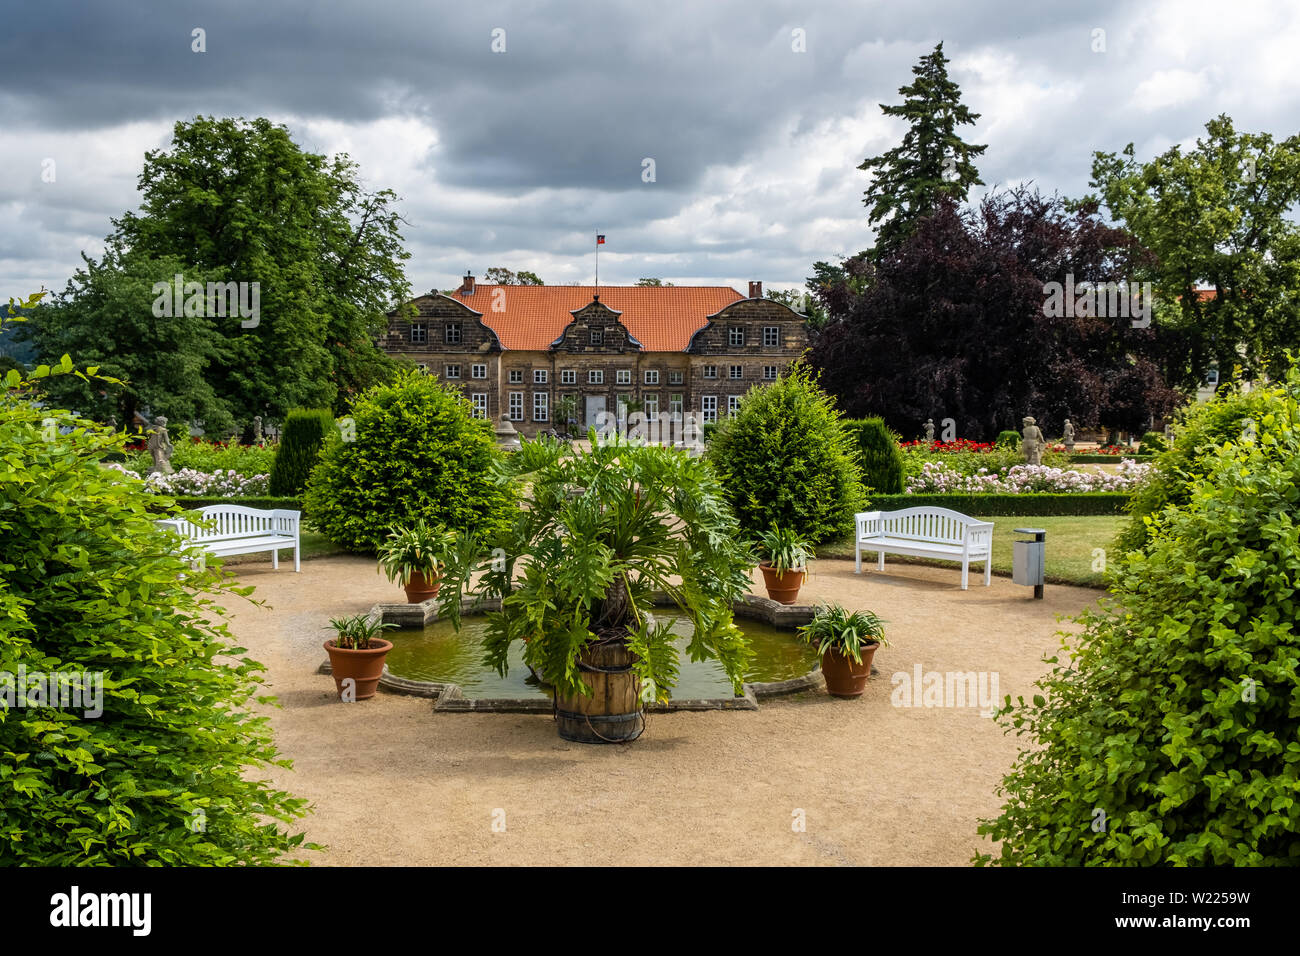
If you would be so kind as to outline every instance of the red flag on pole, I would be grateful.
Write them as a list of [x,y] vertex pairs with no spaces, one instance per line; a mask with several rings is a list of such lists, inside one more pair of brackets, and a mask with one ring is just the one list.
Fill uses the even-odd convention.
[[605,244],[605,236],[602,234],[598,234],[596,238],[598,244]]

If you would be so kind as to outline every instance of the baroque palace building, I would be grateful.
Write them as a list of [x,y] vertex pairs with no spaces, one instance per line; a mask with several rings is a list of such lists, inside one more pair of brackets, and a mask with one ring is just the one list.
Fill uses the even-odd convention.
[[453,294],[429,294],[413,300],[414,310],[394,310],[379,344],[389,356],[406,359],[464,392],[476,415],[495,420],[505,415],[523,435],[534,436],[555,426],[556,402],[573,396],[580,428],[595,424],[600,412],[617,410],[621,422],[630,403],[637,403],[649,418],[665,412],[695,412],[704,423],[733,411],[747,390],[772,381],[804,352],[808,340],[805,317],[762,295],[761,282],[750,282],[748,298],[727,286],[606,287],[506,285],[477,285],[470,274]]

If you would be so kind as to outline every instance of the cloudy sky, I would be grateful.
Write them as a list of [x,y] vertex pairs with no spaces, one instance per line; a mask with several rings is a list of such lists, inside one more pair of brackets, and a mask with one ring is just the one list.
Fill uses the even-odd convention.
[[[44,287],[61,290],[83,252],[98,256],[112,217],[137,206],[136,182],[145,150],[166,145],[173,122],[199,114],[271,117],[311,151],[351,153],[369,186],[400,194],[414,290],[451,287],[462,273],[499,265],[538,272],[548,283],[591,282],[594,233],[602,231],[601,282],[626,284],[648,275],[683,283],[800,285],[813,263],[869,246],[858,163],[897,144],[902,126],[881,116],[878,103],[894,102],[915,61],[941,39],[967,103],[982,116],[966,139],[989,145],[979,168],[990,187],[1026,182],[1074,196],[1086,191],[1091,153],[1135,143],[1140,158],[1195,139],[1208,119],[1226,111],[1240,128],[1286,136],[1300,131],[1300,5],[1293,0],[1124,0],[1009,2],[698,0],[500,3],[415,0],[248,0],[83,2],[0,0],[4,13],[0,170],[0,300]],[[195,28],[204,30],[206,52],[193,52]],[[645,159],[654,160],[654,182],[644,182]]]

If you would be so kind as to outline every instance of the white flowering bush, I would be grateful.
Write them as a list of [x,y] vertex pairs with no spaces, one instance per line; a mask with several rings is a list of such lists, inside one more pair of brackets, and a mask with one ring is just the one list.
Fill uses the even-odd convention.
[[[192,469],[182,469],[171,474],[152,473],[143,478],[146,491],[176,496],[191,497],[262,497],[268,495],[269,483],[269,474],[242,475],[234,470],[218,470],[214,472],[204,472]],[[108,463],[106,467],[133,478],[139,478],[136,473],[116,463]]]
[[1015,464],[1002,475],[982,468],[973,474],[965,474],[941,462],[925,462],[920,474],[907,479],[906,494],[938,493],[943,494],[1000,494],[1130,492],[1147,480],[1152,470],[1152,465],[1138,463],[1130,459],[1122,459],[1116,472],[1085,472],[1042,465]]

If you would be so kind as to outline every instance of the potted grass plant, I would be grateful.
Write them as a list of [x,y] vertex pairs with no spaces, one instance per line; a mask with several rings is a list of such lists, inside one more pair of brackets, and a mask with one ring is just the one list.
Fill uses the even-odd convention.
[[350,617],[331,619],[329,626],[335,630],[335,637],[323,643],[329,657],[332,673],[340,699],[347,701],[367,699],[374,696],[384,667],[386,656],[394,644],[379,636],[385,630],[396,626],[383,623],[369,613]]
[[766,588],[771,599],[785,605],[794,605],[807,575],[807,567],[809,560],[815,557],[811,544],[792,530],[773,526],[770,530],[761,534],[757,543],[757,550],[762,558],[759,566],[764,576]]
[[563,738],[588,743],[631,741],[644,730],[644,704],[668,699],[679,672],[679,654],[667,620],[656,623],[650,612],[660,594],[694,627],[687,652],[693,660],[718,659],[738,694],[751,651],[732,617],[733,602],[747,592],[752,558],[711,464],[680,450],[632,441],[615,435],[599,440],[592,429],[590,451],[545,437],[524,442],[520,450],[496,466],[502,479],[517,481],[525,496],[508,529],[486,541],[472,531],[462,533],[446,562],[438,614],[459,626],[462,597],[500,600],[500,609],[486,615],[485,662],[506,676],[512,644],[521,643],[524,662],[555,689],[556,727]]
[[430,526],[422,519],[408,526],[394,526],[378,552],[380,566],[391,581],[399,583],[406,591],[408,603],[419,603],[437,596],[440,586],[440,577],[448,549],[455,542],[455,534],[440,526]]
[[850,698],[862,696],[870,674],[875,651],[882,646],[890,646],[884,635],[884,622],[873,612],[865,610],[849,612],[837,603],[818,608],[812,621],[799,628],[802,639],[815,647],[821,658],[821,666],[828,693],[835,697]]

